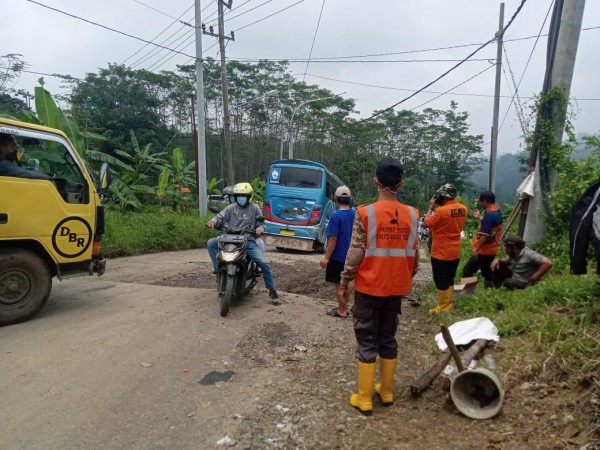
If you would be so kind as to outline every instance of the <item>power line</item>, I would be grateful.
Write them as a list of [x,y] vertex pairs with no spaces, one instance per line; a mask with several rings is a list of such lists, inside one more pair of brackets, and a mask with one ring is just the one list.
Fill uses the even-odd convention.
[[[176,18],[160,10],[149,5],[138,0],[131,0],[133,1],[148,8],[157,12],[163,15],[172,19],[176,22],[178,21],[183,24],[189,27],[194,28],[196,28],[194,26],[187,22],[180,20],[180,17]],[[190,8],[188,10],[192,8],[190,6]],[[194,6],[193,4],[192,7]]]
[[473,56],[485,47],[503,35],[513,22],[523,7],[527,0],[521,0],[520,4],[507,24],[503,29],[501,34],[495,36],[479,47],[464,59],[433,80],[417,91],[392,105],[382,110],[378,110],[370,116],[353,123],[351,125],[355,125],[370,120],[378,116],[387,111],[391,110],[400,104],[401,104],[413,97],[446,76],[467,61]]
[[[321,60],[299,59],[295,60],[283,59],[265,59],[243,58],[227,58],[230,60],[237,61],[258,62],[262,61],[275,62],[287,62],[291,64],[308,62],[325,64],[326,63],[342,64],[347,63],[427,63],[450,62],[455,62],[464,61],[461,59],[408,59],[386,60]],[[480,62],[484,61],[487,62],[492,60],[492,58],[474,58],[464,62]]]
[[[185,12],[180,15],[178,19],[175,20],[155,36],[151,41],[153,42],[160,36],[168,29],[172,26],[185,14],[192,8],[193,8],[193,4],[192,7],[188,8]],[[124,60],[123,60],[121,64],[123,64],[136,55],[149,45],[150,44],[146,44]]]
[[286,10],[291,8],[296,5],[304,2],[304,0],[300,0],[295,3],[275,12],[269,15],[255,21],[235,30],[235,32],[237,32],[249,27],[253,25],[276,15]]
[[[416,92],[418,89],[412,89],[402,88],[387,86],[368,84],[366,83],[354,82],[343,80],[327,77],[307,73],[307,76],[347,84],[360,86],[381,89],[399,91],[412,92]],[[462,96],[492,98],[495,96],[492,94],[486,94],[464,93],[453,93],[453,95]],[[435,91],[424,90],[420,92],[431,94],[443,94],[443,92]],[[511,98],[511,96],[501,96],[501,98]],[[522,97],[525,98],[531,98],[529,97]]]
[[455,89],[463,85],[484,73],[494,67],[494,65],[490,65],[490,66],[486,68],[469,78],[449,89],[445,91],[425,102],[411,109],[410,112],[420,108],[425,105],[449,93]]
[[167,47],[163,46],[133,35],[109,27],[89,20],[66,12],[49,6],[34,0],[25,0],[31,3],[36,4],[45,8],[58,12],[62,14],[85,22],[128,37],[159,47],[166,50],[184,55],[184,56],[193,58],[195,61],[196,57],[180,52],[176,51]]
[[[345,59],[361,58],[400,55],[405,54],[421,53],[469,47],[479,46],[483,43],[472,43],[468,44],[461,44],[449,46],[423,49],[400,51],[396,52],[376,53],[357,55],[352,55],[342,56],[338,55],[334,56],[318,57],[313,57],[311,61],[322,60]],[[537,39],[549,36],[546,34],[535,35],[510,39],[503,39],[503,43],[510,42],[514,42],[526,40]],[[277,61],[286,60],[300,60],[303,58],[272,58]],[[600,25],[592,27],[582,28],[582,31],[593,30],[600,29]],[[270,60],[270,58],[253,58],[253,60]]]
[[21,72],[34,74],[36,75],[40,75],[47,76],[69,80],[83,81],[82,79],[68,75],[61,74],[55,73],[47,73],[28,70],[22,70]]
[[[239,31],[249,27],[253,25],[276,15],[300,3],[304,2],[304,0],[300,0],[295,3],[290,5],[262,18],[248,24],[238,29],[234,30],[236,33]],[[206,52],[215,46],[217,44],[215,44],[203,51]],[[185,62],[185,65],[189,64],[192,60]]]
[[[232,17],[228,17],[225,21],[226,22],[234,19],[243,15],[259,8],[264,5],[269,3],[273,1],[274,0],[268,0],[256,6],[237,15]],[[246,3],[241,4],[238,8],[249,2],[244,2]],[[232,9],[229,13],[233,12],[233,10]],[[214,26],[214,21],[213,24]]]
[[[531,51],[518,83],[516,86],[514,95],[513,95],[498,130],[498,135],[500,132],[504,124],[511,107],[513,105],[515,96],[517,93],[533,55],[539,40],[542,35],[542,32],[552,9],[555,0],[552,0],[549,7],[543,22],[541,26]],[[523,127],[523,131],[525,134],[525,130]],[[524,125],[522,122],[522,126]]]
[[323,0],[322,5],[318,19],[318,20],[313,38],[310,50],[303,77],[302,81],[304,82],[312,54],[313,50],[319,28],[322,15],[325,3],[326,0]]
[[[167,37],[160,42],[161,45],[172,46],[183,38],[185,38],[186,33],[188,32],[183,25],[176,30]],[[163,50],[160,48],[152,48],[129,65],[133,68],[139,66],[150,59],[154,57],[159,55]],[[194,33],[192,32],[188,34],[194,35]],[[183,34],[180,34],[183,29]]]

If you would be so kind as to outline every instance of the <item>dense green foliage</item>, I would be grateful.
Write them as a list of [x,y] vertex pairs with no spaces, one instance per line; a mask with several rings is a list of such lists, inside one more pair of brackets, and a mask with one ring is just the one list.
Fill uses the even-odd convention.
[[104,255],[110,257],[125,256],[174,250],[182,250],[206,247],[207,240],[216,234],[205,226],[210,217],[199,218],[196,212],[184,213],[166,211],[162,214],[155,211],[148,211],[132,214],[111,210],[106,213],[106,233],[102,242],[102,250]]

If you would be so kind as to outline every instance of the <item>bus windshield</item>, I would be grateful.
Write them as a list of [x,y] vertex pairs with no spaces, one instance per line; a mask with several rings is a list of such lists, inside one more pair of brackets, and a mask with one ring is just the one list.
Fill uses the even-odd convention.
[[278,184],[282,186],[302,188],[321,188],[323,176],[322,172],[318,170],[304,168],[290,167],[281,167],[281,171],[279,175],[276,179],[271,178],[271,183]]

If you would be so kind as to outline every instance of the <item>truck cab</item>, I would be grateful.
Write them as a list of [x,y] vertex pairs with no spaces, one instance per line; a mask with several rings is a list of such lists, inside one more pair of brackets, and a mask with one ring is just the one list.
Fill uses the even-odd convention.
[[101,253],[101,242],[104,231],[104,208],[101,204],[99,193],[107,189],[111,179],[107,164],[102,166],[98,184],[92,180],[84,162],[65,134],[59,130],[18,121],[0,118],[0,132],[3,141],[17,146],[19,156],[15,160],[6,158],[0,153],[0,325],[7,325],[27,320],[43,307],[51,291],[53,277],[60,278],[77,274],[104,274],[106,262]]

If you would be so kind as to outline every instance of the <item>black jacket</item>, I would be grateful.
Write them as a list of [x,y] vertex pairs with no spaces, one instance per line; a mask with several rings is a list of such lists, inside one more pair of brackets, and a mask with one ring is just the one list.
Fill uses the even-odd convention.
[[11,161],[0,159],[0,176],[4,176],[21,178],[32,179],[51,180],[51,177],[43,173],[32,170],[25,169],[15,164]]

